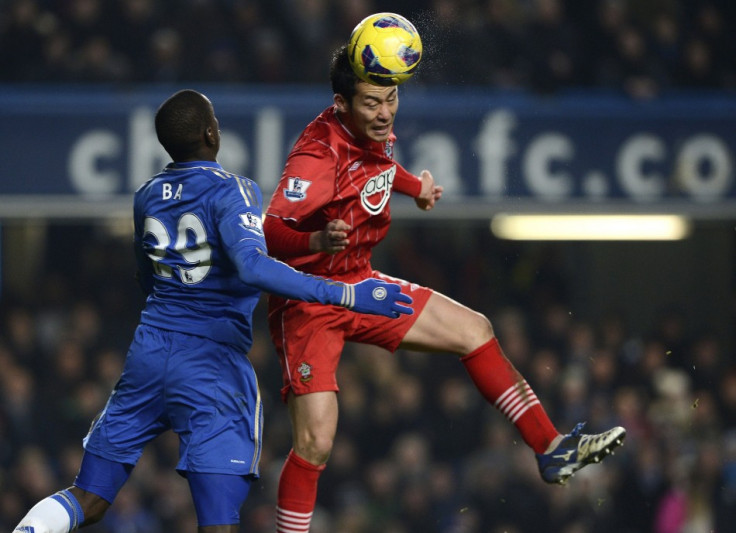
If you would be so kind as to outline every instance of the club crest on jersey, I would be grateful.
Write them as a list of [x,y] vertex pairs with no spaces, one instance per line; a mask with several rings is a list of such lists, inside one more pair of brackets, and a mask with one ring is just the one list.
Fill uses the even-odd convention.
[[361,200],[361,204],[366,211],[372,215],[380,214],[388,203],[390,196],[394,179],[396,172],[396,166],[392,165],[389,169],[369,179],[364,186],[360,194]]
[[306,383],[310,381],[313,377],[311,373],[312,371],[312,366],[306,363],[307,362],[302,362],[297,370],[301,376],[300,380],[302,383]]
[[240,215],[241,221],[241,226],[245,229],[261,235],[263,234],[262,221],[260,217],[252,213],[248,212]]
[[305,180],[300,177],[289,177],[287,186],[284,190],[284,195],[286,199],[293,202],[305,200],[307,190],[311,184],[311,181]]
[[391,140],[387,140],[384,145],[384,152],[387,158],[393,159],[393,148],[394,142]]

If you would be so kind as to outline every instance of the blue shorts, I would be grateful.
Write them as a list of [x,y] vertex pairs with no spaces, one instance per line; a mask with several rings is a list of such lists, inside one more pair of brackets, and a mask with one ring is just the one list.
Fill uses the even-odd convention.
[[162,433],[170,429],[179,435],[180,443],[177,470],[181,473],[188,472],[258,476],[258,466],[261,450],[263,417],[261,397],[254,369],[245,354],[232,346],[217,343],[205,338],[139,324],[127,355],[123,372],[106,405],[84,440],[85,450],[111,461],[133,465],[138,461],[146,444]]
[[[199,526],[225,525],[240,524],[240,510],[247,497],[252,480],[252,476],[186,472]],[[127,480],[134,466],[105,459],[86,451],[83,457],[79,473],[75,480],[74,485],[88,492],[96,494],[109,503],[113,503],[119,491]]]

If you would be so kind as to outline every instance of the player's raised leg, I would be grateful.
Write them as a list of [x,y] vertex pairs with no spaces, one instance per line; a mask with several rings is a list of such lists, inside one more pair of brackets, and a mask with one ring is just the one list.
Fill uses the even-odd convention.
[[543,453],[559,434],[550,420],[530,386],[504,354],[495,336],[490,322],[486,317],[439,293],[434,293],[416,321],[405,337],[401,346],[423,350],[452,352],[458,354],[477,388],[485,398],[499,410],[518,428],[524,441],[537,453]]
[[[405,337],[401,346],[410,349],[451,352],[461,356],[461,360],[480,393],[510,421],[516,426],[525,442],[537,455],[540,471],[544,480],[550,483],[563,483],[575,472],[587,464],[598,461],[613,451],[615,447],[621,444],[625,435],[623,428],[616,428],[600,435],[582,435],[579,428],[569,435],[561,435],[554,426],[531,387],[504,354],[494,333],[491,323],[486,317],[439,293],[434,293],[416,321]],[[550,459],[563,444],[566,448],[575,448],[574,452]]]

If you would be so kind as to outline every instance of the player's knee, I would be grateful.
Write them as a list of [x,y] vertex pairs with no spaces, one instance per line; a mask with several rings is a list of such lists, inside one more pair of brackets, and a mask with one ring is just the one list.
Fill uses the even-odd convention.
[[465,351],[467,353],[488,342],[494,335],[494,331],[490,320],[484,315],[474,311],[468,318],[467,326],[467,332],[465,336],[466,342]]
[[315,434],[314,433],[297,440],[294,444],[294,449],[298,456],[315,465],[325,464],[329,458],[333,445],[333,439],[329,437]]

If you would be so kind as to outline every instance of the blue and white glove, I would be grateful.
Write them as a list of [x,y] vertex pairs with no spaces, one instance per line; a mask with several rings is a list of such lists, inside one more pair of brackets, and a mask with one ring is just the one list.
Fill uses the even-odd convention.
[[413,314],[413,309],[407,306],[413,302],[411,297],[402,293],[399,285],[374,278],[369,278],[355,284],[345,284],[339,305],[360,313],[379,315],[397,319],[401,314]]

